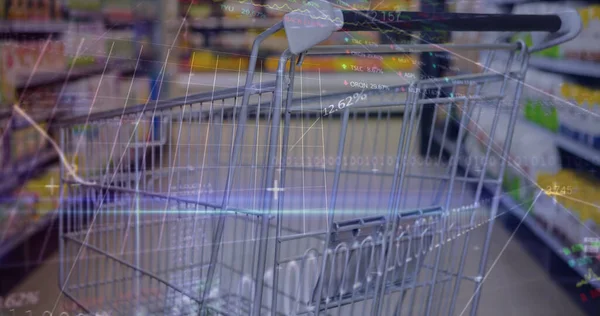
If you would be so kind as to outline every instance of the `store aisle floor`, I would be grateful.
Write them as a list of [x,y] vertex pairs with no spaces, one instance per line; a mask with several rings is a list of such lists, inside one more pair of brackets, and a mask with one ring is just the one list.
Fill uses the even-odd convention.
[[[496,223],[493,234],[489,258],[488,262],[492,269],[483,287],[483,292],[478,314],[484,316],[526,315],[531,316],[571,316],[584,315],[580,310],[548,276],[534,259],[520,245],[516,239],[509,241],[510,235],[500,223]],[[55,254],[37,270],[28,277],[23,283],[13,290],[13,293],[32,291],[39,291],[39,301],[36,305],[16,309],[13,313],[7,310],[3,310],[3,315],[26,316],[51,315],[43,312],[55,310],[52,315],[69,316],[78,314],[71,310],[65,311],[65,303],[69,300],[61,296],[57,286],[58,274],[58,254]],[[464,305],[457,307],[456,315],[459,315]],[[461,297],[459,301],[465,301],[470,297]],[[481,234],[476,234],[472,238],[479,238]],[[481,251],[477,249],[470,249],[474,251]]]

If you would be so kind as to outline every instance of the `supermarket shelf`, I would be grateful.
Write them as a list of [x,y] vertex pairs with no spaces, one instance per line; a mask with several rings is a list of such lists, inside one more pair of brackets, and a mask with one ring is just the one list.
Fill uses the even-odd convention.
[[19,33],[47,33],[45,34],[61,33],[67,30],[68,24],[62,21],[0,21],[0,32],[5,33],[12,33],[10,34]]
[[489,0],[489,3],[495,5],[509,5],[522,4],[527,3],[536,2],[536,0]]
[[[341,92],[360,90],[361,86],[356,86],[355,83],[364,84],[368,84],[367,89],[370,84],[377,84],[391,86],[405,84],[413,79],[407,79],[395,73],[388,72],[381,74],[375,73],[355,72],[333,73],[324,73],[308,72],[301,73],[297,72],[294,81],[294,92],[295,98],[301,94],[305,97],[322,94],[322,95]],[[197,73],[193,73],[190,78],[190,73],[181,73],[173,77],[174,88],[179,90],[184,94],[189,83],[189,93],[194,93],[209,92],[213,90],[213,82],[216,89],[232,88],[245,83],[246,75],[245,71],[240,73],[226,70],[217,72],[216,78],[213,72]],[[275,80],[275,73],[256,73],[254,81],[270,82]]]
[[[536,222],[534,217],[530,216],[525,209],[508,195],[503,193],[500,198],[500,204],[507,210],[517,217],[530,230],[550,249],[562,260],[566,263],[570,260],[564,253],[562,249],[570,246],[564,244],[557,238],[549,233]],[[454,156],[455,152],[456,142],[447,138],[444,142],[444,150]],[[587,271],[583,266],[576,266],[571,268],[582,278],[585,279]],[[443,137],[438,129],[434,133],[433,138],[437,144],[441,144]],[[489,192],[493,192],[490,184],[484,184],[484,189]],[[600,283],[591,282],[590,285],[600,290]],[[473,172],[469,170],[470,176],[475,176]],[[459,155],[465,155],[465,153],[459,153]],[[461,159],[458,159],[459,162],[465,160]],[[464,166],[459,166],[464,169]]]
[[132,16],[125,14],[113,13],[109,12],[93,11],[71,10],[67,12],[68,20],[73,21],[80,23],[103,21],[106,28],[112,30],[116,29],[129,28],[133,27],[134,23]]
[[16,174],[19,178],[23,179],[29,178],[35,171],[48,164],[58,159],[58,155],[54,149],[49,148],[40,151],[26,158],[14,163],[10,168],[11,173]]
[[19,185],[19,180],[17,177],[3,176],[3,180],[0,184],[0,195],[2,195],[10,192]]
[[57,218],[57,212],[48,212],[40,218],[26,227],[18,234],[9,237],[9,239],[1,244],[0,245],[0,258],[4,257],[8,253],[15,249],[19,245],[23,243],[29,239],[35,234],[43,230],[47,229],[52,222]]
[[[60,117],[68,111],[62,110],[56,110],[54,114],[49,110],[41,113],[28,113],[34,122],[38,123],[42,123],[47,122],[53,119],[53,118]],[[24,118],[17,114],[15,115],[11,126],[13,130],[22,129],[32,125]]]
[[[551,58],[535,56],[531,56],[529,60],[529,66],[536,68],[543,71],[551,72],[560,74],[592,78],[600,78],[600,62]],[[500,52],[496,54],[497,58],[504,60],[507,60],[509,55],[505,52]],[[480,58],[484,61],[486,57],[486,53],[481,53]]]
[[[65,81],[72,81],[100,74],[104,71],[105,65],[104,63],[100,63],[81,67],[74,67],[72,71],[66,70],[59,72],[46,72],[35,74],[28,83],[28,78],[21,78],[16,85],[17,89],[29,88],[52,84],[57,83],[61,84]],[[118,70],[125,73],[130,71],[135,68],[135,62],[131,61],[117,61],[108,63],[107,71],[111,71]]]
[[[3,180],[0,186],[0,194],[4,195],[8,194],[32,176],[40,169],[58,160],[58,154],[52,149],[47,149],[24,159],[22,159],[11,166],[7,167],[7,174],[0,176]],[[0,244],[0,258],[1,258],[20,244],[34,234],[47,227],[51,220],[50,214],[47,214],[29,226],[20,234],[13,237],[7,242]]]
[[[488,0],[489,3],[495,5],[515,5],[528,3],[543,2],[560,2],[560,0]],[[598,0],[584,0],[585,2],[592,3],[598,3]]]
[[59,232],[58,231],[58,211],[51,211],[44,214],[36,220],[25,227],[17,234],[9,236],[0,245],[0,273],[3,277],[0,286],[0,295],[4,296],[20,283],[38,267],[58,249]]
[[0,273],[2,276],[2,282],[0,282],[0,295],[5,296],[9,293],[47,259],[53,255],[58,248],[59,233],[58,228],[58,213],[56,211],[46,213],[28,226],[20,231],[18,235],[7,236],[7,239],[0,246]]
[[539,126],[524,119],[520,119],[519,123],[529,125],[536,129],[540,133],[545,134],[554,139],[554,141],[556,146],[569,152],[572,154],[590,162],[600,167],[600,151],[588,146],[587,146],[561,134],[553,133]]
[[[237,47],[230,47],[212,46],[208,48],[193,48],[188,52],[180,54],[180,60],[187,62],[191,61],[191,55],[195,52],[209,52],[214,55],[222,55],[221,57],[227,56],[244,57],[250,58],[251,54],[251,48]],[[274,59],[280,57],[283,52],[282,50],[268,49],[260,49],[258,53],[258,58],[270,57]]]
[[105,19],[125,21],[128,20],[132,20],[133,15],[129,12],[109,11],[89,10],[68,10],[66,15],[67,15],[69,19],[86,20],[96,20]]
[[[27,120],[23,118],[18,115],[13,115],[12,106],[6,106],[10,109],[0,110],[0,120],[13,118],[11,128],[14,130],[22,129],[31,125]],[[33,113],[28,113],[35,123],[40,123],[50,121],[52,113],[51,110],[46,110],[48,111]],[[59,117],[67,111],[58,109],[54,112],[54,117]],[[0,121],[0,124],[5,124],[3,123]]]
[[586,76],[584,77],[600,78],[600,63],[595,62],[560,59],[556,59],[540,57],[531,57],[530,60],[529,65],[541,70],[563,74],[567,75]]
[[[47,149],[18,162],[11,166],[7,167],[8,171],[6,175],[0,176],[3,180],[0,186],[0,194],[6,195],[11,193],[14,189],[20,185],[42,168],[58,159],[57,153],[51,149]],[[20,234],[13,236],[7,241],[0,244],[0,259],[32,236],[41,230],[47,228],[54,215],[53,212],[45,215],[24,229]]]
[[110,18],[105,18],[104,21],[105,24],[105,28],[109,31],[114,31],[128,29],[132,29],[136,23],[131,20],[114,20]]
[[[559,0],[488,0],[490,4],[497,5],[515,5],[529,3],[540,2],[544,1],[545,2],[559,2]],[[587,2],[594,3],[594,1],[598,2],[596,1],[598,0],[586,0]]]
[[281,21],[281,18],[262,18],[248,19],[250,18],[241,19],[223,18],[212,17],[200,20],[193,20],[189,22],[190,29],[194,31],[211,31],[218,30],[235,31],[251,29],[265,29],[270,27]]
[[0,176],[2,180],[0,184],[0,194],[4,194],[13,190],[23,181],[29,178],[43,167],[53,162],[58,160],[58,156],[54,150],[51,149],[47,149],[35,154],[7,166],[5,171]]
[[66,15],[68,19],[74,19],[78,21],[81,20],[95,20],[100,19],[104,17],[104,15],[101,11],[95,10],[85,10],[69,9],[66,11]]

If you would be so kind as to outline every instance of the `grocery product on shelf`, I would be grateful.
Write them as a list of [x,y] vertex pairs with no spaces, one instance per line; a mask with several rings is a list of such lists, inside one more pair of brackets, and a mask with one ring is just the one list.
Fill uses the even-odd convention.
[[[403,71],[412,70],[414,65],[410,65],[410,62],[404,63],[394,57],[385,58],[380,55],[365,53],[354,52],[349,49],[344,56],[309,56],[305,57],[302,65],[304,71],[339,72],[357,72],[380,73],[387,71]],[[326,45],[340,45],[344,44],[349,45],[376,46],[379,42],[379,38],[375,32],[353,32],[351,33],[335,33],[321,44]],[[272,41],[272,46],[279,49],[273,52],[273,58],[268,58],[265,62],[267,71],[276,71],[278,64],[278,60],[277,55],[281,52],[283,47],[287,47],[287,41],[284,36],[286,35],[281,33],[281,37],[275,37]],[[406,67],[408,63],[410,67]]]
[[113,109],[120,109],[132,105],[145,103],[148,99],[150,87],[149,81],[146,76],[140,76],[133,78],[121,78],[114,72],[110,72],[104,75],[98,75],[76,81],[67,83],[64,89],[59,102],[61,109],[68,110],[71,115],[85,115],[91,113]]
[[[452,32],[451,38],[453,43],[460,44],[485,43],[492,43],[497,40],[499,33],[495,32]],[[453,66],[458,68],[460,72],[467,73],[476,73],[481,72],[481,66],[478,62],[485,59],[479,57],[479,52],[471,51],[460,51],[461,58],[452,58],[451,62]],[[465,13],[502,13],[499,7],[488,5],[483,1],[455,1],[454,10],[450,11]]]
[[[560,45],[536,53],[536,55],[552,58],[574,59],[581,60],[600,61],[600,46],[596,44],[600,38],[600,5],[583,2],[569,1],[556,3],[541,2],[522,4],[516,6],[513,13],[518,14],[546,14],[565,11],[572,8],[576,9],[580,15],[583,23],[583,28],[580,34],[572,40]],[[540,32],[532,32],[530,33],[520,33],[514,37],[515,40],[520,39],[524,40],[526,44],[530,45],[540,43],[547,34]]]
[[194,51],[191,58],[189,58],[189,64],[184,67],[186,72],[192,71],[207,72],[214,72],[216,66],[221,70],[239,71],[239,69],[244,69],[248,67],[248,56],[229,54],[218,54],[218,64],[217,61],[217,55],[207,50],[200,51]]
[[[10,141],[11,149],[10,147],[11,160],[14,162],[19,162],[32,157],[42,148],[47,144],[47,139],[42,136],[35,128],[30,126],[22,129],[14,130],[11,133]],[[43,129],[47,128],[46,124],[40,122],[39,126]]]
[[524,118],[555,133],[558,132],[560,124],[559,120],[559,116],[564,120],[566,117],[565,111],[568,111],[568,105],[563,102],[559,99],[555,98],[557,90],[564,81],[564,76],[538,71],[534,69],[529,69],[526,76],[526,84],[523,90],[521,101]]
[[102,11],[106,16],[110,16],[111,20],[128,21],[132,20],[133,11],[132,10],[134,6],[133,0],[102,0]]
[[[503,182],[503,190],[517,201],[531,204],[538,188],[533,184],[539,173],[556,174],[560,169],[560,160],[558,151],[549,135],[536,132],[535,128],[525,124],[516,124],[514,132],[519,137],[513,137],[507,166]],[[491,137],[494,145],[485,171],[496,177],[499,173],[500,162],[498,158],[506,140],[509,119],[509,115],[499,115],[494,135],[489,136],[494,123],[492,110],[482,110],[481,113],[472,114],[479,118],[476,124],[471,121],[467,127],[469,131],[465,146],[472,170],[481,170],[486,153],[485,150]]]
[[600,149],[600,95],[600,90],[578,84],[568,77],[534,70],[528,71],[521,101],[524,117],[528,120],[555,133],[559,133],[587,146]]
[[598,118],[600,114],[600,91],[571,83],[566,82],[560,85],[560,91],[557,91],[557,95],[559,95],[570,103],[569,105],[559,109],[559,119],[560,123],[559,132],[562,134],[588,146],[600,149],[600,119]]
[[118,59],[130,60],[133,56],[137,56],[139,52],[135,52],[135,42],[134,33],[130,30],[108,30],[104,35],[106,38],[105,42],[106,46],[105,51],[107,52],[112,50],[111,55],[111,60]]
[[[195,7],[205,6],[201,16],[206,18],[202,20],[193,14],[189,14],[188,24],[193,26],[191,33],[202,33],[202,35],[184,33],[182,41],[182,70],[188,72],[191,66],[192,71],[213,71],[216,55],[219,55],[219,69],[225,62],[229,65],[227,69],[237,69],[242,58],[242,69],[247,61],[255,37],[267,27],[275,24],[287,13],[300,8],[308,2],[304,0],[266,1],[227,0],[219,3],[217,13],[213,5],[209,11],[209,6],[203,2],[192,3],[191,11]],[[341,72],[357,71],[352,69],[351,65],[365,69],[369,68],[375,72],[391,70],[396,71],[411,71],[414,65],[403,64],[377,56],[360,56],[349,52],[349,56],[340,58],[320,57],[306,57],[303,63],[304,71]],[[357,45],[368,46],[382,44],[379,32],[337,32],[323,42],[322,45]],[[272,72],[277,69],[278,56],[287,46],[287,40],[283,31],[274,36],[270,36],[262,43],[259,55],[267,57],[264,64],[267,71]],[[344,8],[367,9],[374,6],[379,10],[398,10],[417,9],[418,1],[405,0],[401,1],[391,1],[387,0],[373,1],[356,0],[336,3]],[[189,1],[180,2],[180,12],[188,9]],[[402,44],[395,40],[397,34],[383,34],[391,38],[391,42]],[[201,29],[209,26],[214,32],[206,32]],[[210,50],[214,51],[212,56],[208,55]],[[192,60],[193,52],[197,58]],[[235,32],[226,31],[235,29]]]
[[0,43],[0,83],[2,86],[2,99],[0,102],[13,102],[17,100],[16,91],[16,86],[21,82],[26,82],[34,68],[36,69],[36,74],[63,71],[66,67],[66,62],[64,56],[64,43],[61,41],[49,41],[47,46],[45,41],[36,41],[16,42],[8,41]]
[[370,8],[375,8],[382,11],[417,11],[419,7],[419,1],[407,0],[372,0],[368,1],[362,0],[357,0],[352,2],[348,1],[352,7],[358,10],[367,10]]
[[[2,2],[3,8],[2,13],[6,12],[6,16],[2,15],[2,18],[6,18],[12,20],[44,21],[61,19],[61,0],[6,0]],[[7,11],[4,11],[5,7]]]
[[[61,108],[68,109],[69,113],[75,115],[84,115],[89,113],[90,107],[94,106],[98,99],[99,98],[94,99],[96,87],[90,77],[89,79],[85,79],[67,83],[61,96],[60,105],[61,103]],[[107,80],[111,80],[110,76]]]
[[[113,71],[103,76],[101,75],[92,76],[85,79],[86,83],[86,89],[81,91],[88,94],[87,100],[89,102],[84,110],[88,110],[85,114],[89,113],[89,109],[91,106],[93,112],[103,111],[116,108],[121,109],[126,105],[126,98],[118,94],[119,90],[117,86],[117,72]],[[132,85],[132,91],[134,88]]]
[[[112,63],[117,58],[130,60],[137,55],[133,51],[133,32],[127,29],[132,23],[132,0],[0,0],[0,19],[5,19],[6,39],[0,42],[0,110],[6,113],[17,104],[36,121],[36,126],[48,132],[50,138],[58,135],[48,120],[51,112],[56,119],[69,110],[69,115],[88,113],[92,104],[95,109],[106,110],[108,106],[120,108],[139,101],[149,90],[147,81],[135,80],[129,101],[116,86],[117,77],[124,69],[114,69],[115,62],[108,65],[109,73],[88,77],[100,72],[98,67],[78,67],[93,64],[104,65],[107,55]],[[27,120],[13,112],[12,119],[8,116],[1,123],[0,132],[4,135],[0,143],[0,161],[3,167],[3,198],[0,202],[0,257],[17,251],[24,253],[37,244],[38,233],[48,229],[55,219],[53,211],[57,209],[60,194],[58,169],[54,169],[39,175],[41,170],[56,160],[56,152],[51,151],[48,136],[31,126]],[[82,139],[100,138],[98,131],[91,128]],[[105,24],[112,28],[126,31],[105,33]],[[142,132],[147,137],[148,124],[140,124]],[[123,154],[124,148],[118,148],[114,154]],[[60,21],[68,15],[70,21]],[[77,159],[67,157],[75,162],[77,169]],[[114,42],[112,53],[107,54]],[[128,128],[135,128],[132,122]],[[109,42],[106,38],[116,38]],[[115,140],[106,138],[107,142]],[[52,235],[45,234],[46,239]],[[71,65],[76,67],[71,71]]]
[[[367,57],[357,57],[358,55],[349,55],[345,56],[338,56],[334,57],[326,56],[308,56],[304,58],[302,65],[303,71],[339,72],[366,73],[382,73],[391,69],[390,65],[385,64],[381,59]],[[280,60],[274,56],[270,58],[265,59],[265,65],[267,70],[272,72],[276,70]],[[400,65],[393,70],[403,69],[401,70],[407,70],[410,68],[405,68]]]
[[19,95],[20,102],[19,105],[30,115],[34,117],[47,117],[57,105],[57,98],[60,93],[61,87],[55,85],[51,86],[43,86],[30,89],[24,89]]
[[151,84],[149,78],[144,76],[139,76],[135,78],[117,78],[114,81],[114,90],[109,88],[110,94],[106,94],[106,104],[105,109],[116,108],[121,108],[124,106],[130,106],[140,104],[145,104],[149,100]]
[[[57,209],[60,197],[59,182],[59,170],[55,168],[46,172],[39,176],[28,181],[13,192],[4,197],[0,203],[0,225],[2,233],[0,237],[0,245],[5,241],[9,240],[41,220],[43,216]],[[63,193],[63,198],[66,197]]]
[[79,11],[98,12],[101,10],[102,6],[102,0],[67,0],[66,3],[66,7],[70,10],[75,11]]
[[63,35],[63,40],[65,44],[65,55],[69,64],[73,63],[77,66],[83,66],[95,63],[103,58],[107,55],[104,23],[101,19],[94,21],[86,21],[86,23],[82,23],[75,21],[69,21],[67,30]]
[[187,60],[191,55],[192,51],[192,47],[197,46],[192,44],[192,40],[191,35],[192,37],[193,33],[189,31],[187,24],[184,23],[184,26],[181,32],[181,36],[177,39],[179,39],[179,48],[178,53],[181,60]]
[[537,182],[541,189],[545,190],[545,194],[539,198],[535,206],[535,215],[543,219],[554,226],[572,242],[581,242],[587,237],[595,237],[600,231],[600,211],[597,206],[600,202],[600,186],[597,180],[588,178],[590,176],[564,169],[557,173],[551,174],[542,173],[538,175]]
[[180,15],[185,16],[190,19],[204,19],[210,16],[213,12],[213,6],[209,1],[203,2],[193,2],[191,3],[180,1]]
[[29,180],[20,190],[22,194],[33,198],[34,217],[38,218],[57,209],[59,204],[60,192],[59,184],[60,180],[60,173],[58,169],[54,168],[54,169],[49,170],[40,176]]
[[[533,216],[552,228],[557,230],[572,242],[579,242],[585,238],[595,236],[600,232],[598,228],[600,224],[600,211],[597,206],[600,202],[600,186],[597,180],[592,180],[587,176],[567,170],[561,169],[559,156],[551,137],[546,134],[537,132],[534,128],[526,124],[521,124],[517,121],[515,128],[508,164],[503,181],[503,190]],[[480,170],[485,156],[485,145],[489,140],[488,136],[492,125],[492,115],[487,115],[483,112],[478,122],[478,126],[468,125],[470,132],[465,140],[465,149],[468,157],[471,170]],[[497,176],[499,163],[496,152],[500,151],[505,140],[498,136],[505,135],[508,122],[508,116],[504,116],[497,122],[496,133],[494,140],[494,149],[489,159],[486,172]]]

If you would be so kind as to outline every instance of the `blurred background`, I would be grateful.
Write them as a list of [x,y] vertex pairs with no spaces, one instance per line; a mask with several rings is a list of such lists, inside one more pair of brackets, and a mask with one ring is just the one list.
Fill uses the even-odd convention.
[[[0,315],[38,315],[53,309],[58,297],[58,245],[59,157],[50,140],[59,140],[53,122],[62,117],[119,109],[157,100],[236,87],[244,84],[252,43],[256,36],[282,19],[283,15],[303,5],[303,0],[0,0],[0,195]],[[494,230],[489,262],[497,264],[485,285],[479,315],[600,315],[600,260],[590,251],[584,251],[584,238],[596,238],[600,232],[600,192],[598,168],[600,164],[600,4],[591,1],[476,0],[359,0],[349,4],[356,9],[408,11],[543,14],[575,9],[581,15],[583,31],[573,41],[536,53],[531,57],[511,151],[515,163],[526,174],[508,168],[500,206],[506,211],[499,219]],[[332,57],[306,56],[293,93],[313,96],[357,90],[357,82],[370,82],[385,88],[426,77],[439,77],[480,72],[483,55],[475,53],[457,56],[441,53],[432,55],[408,54],[378,57],[356,54]],[[322,44],[368,46],[419,43],[421,39],[436,43],[490,43],[497,40],[499,33],[451,32],[422,33],[338,32]],[[283,29],[261,46],[256,75],[262,81],[273,80],[280,53],[288,46]],[[529,188],[533,178],[540,187],[561,187],[557,205],[547,201],[533,203],[531,215],[525,205],[531,204],[536,191]],[[508,40],[535,43],[536,34],[518,33]],[[36,126],[13,110],[16,103],[35,121]],[[148,122],[140,134],[145,135],[151,130]],[[87,132],[88,141],[98,136]]]

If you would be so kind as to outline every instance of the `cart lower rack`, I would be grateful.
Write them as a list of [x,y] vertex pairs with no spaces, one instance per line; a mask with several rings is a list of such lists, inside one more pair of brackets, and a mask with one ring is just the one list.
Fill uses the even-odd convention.
[[[87,312],[125,315],[455,315],[469,308],[472,316],[476,311],[502,179],[516,115],[521,82],[526,70],[528,52],[523,44],[457,45],[418,45],[370,48],[350,46],[297,48],[308,43],[295,43],[281,56],[276,83],[253,83],[256,52],[262,40],[283,27],[281,22],[256,39],[245,86],[65,120],[61,124],[61,146],[71,167],[64,163],[61,178],[66,209],[61,211],[61,285],[64,293]],[[346,50],[381,54],[468,49],[491,52],[482,72],[465,76],[421,80],[388,88],[309,97],[294,95],[296,72],[305,54],[343,54]],[[502,131],[494,126],[491,133],[504,133],[504,147],[482,147],[485,157],[477,166],[486,171],[491,157],[500,157],[495,173],[459,174],[456,157],[442,157],[442,152],[430,145],[424,158],[416,154],[415,138],[424,127],[419,125],[423,107],[435,104],[435,116],[445,135],[455,138],[458,153],[465,137],[473,137],[480,115],[509,115],[509,127]],[[510,59],[502,61],[503,71],[488,70],[498,49],[510,52]],[[490,201],[482,200],[482,184],[497,186],[496,196]],[[449,129],[451,121],[460,122],[458,130]],[[97,297],[105,298],[101,304],[90,304]],[[295,26],[285,25],[289,37]],[[403,119],[393,115],[403,110]],[[344,20],[352,16],[345,10]]]

